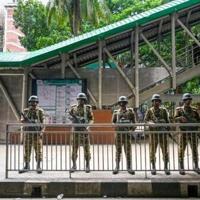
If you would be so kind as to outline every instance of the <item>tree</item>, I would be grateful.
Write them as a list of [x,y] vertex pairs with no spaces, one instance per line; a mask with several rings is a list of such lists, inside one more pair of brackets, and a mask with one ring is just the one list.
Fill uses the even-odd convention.
[[49,0],[47,7],[48,9],[49,22],[51,23],[52,16],[58,19],[61,23],[64,21],[69,23],[73,34],[77,35],[81,33],[83,28],[82,26],[84,21],[86,20],[97,28],[101,19],[103,19],[107,21],[109,18],[109,11],[106,5],[103,0]]
[[42,48],[56,43],[67,39],[72,36],[71,35],[70,30],[67,24],[59,24],[56,20],[52,20],[52,22],[50,26],[48,26],[47,21],[48,16],[47,15],[47,11],[45,6],[38,1],[36,0],[26,0],[28,1],[19,0],[16,8],[14,14],[15,26],[20,28],[20,29],[24,35],[23,37],[20,37],[20,41],[23,46],[28,50],[30,51]]
[[126,18],[150,9],[151,9],[160,5],[163,4],[163,0],[128,0],[124,1],[120,0],[106,0],[110,10],[111,10],[112,14],[111,19],[112,22],[115,22]]

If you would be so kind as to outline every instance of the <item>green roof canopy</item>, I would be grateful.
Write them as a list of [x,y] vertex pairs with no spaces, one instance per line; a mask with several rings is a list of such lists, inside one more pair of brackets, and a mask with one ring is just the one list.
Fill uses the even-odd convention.
[[137,26],[140,26],[151,22],[156,19],[166,16],[173,13],[196,5],[200,3],[200,0],[175,0],[171,2],[150,10],[136,15],[106,26],[84,34],[50,46],[42,49],[31,52],[15,53],[6,52],[4,53],[0,53],[0,67],[22,67],[29,66],[36,63],[46,60],[59,55],[63,53],[67,53],[74,50],[79,49],[87,45],[94,43],[99,40],[102,40],[114,35],[128,30],[133,29]]

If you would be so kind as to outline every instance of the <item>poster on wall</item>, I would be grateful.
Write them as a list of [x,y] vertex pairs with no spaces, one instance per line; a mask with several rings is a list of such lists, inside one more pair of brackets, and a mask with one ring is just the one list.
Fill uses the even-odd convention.
[[65,111],[69,110],[70,106],[77,103],[76,98],[78,93],[83,92],[85,92],[86,84],[86,80],[82,79],[54,79],[52,80],[38,80],[34,81],[33,86],[33,93],[37,94],[37,95],[39,99],[39,105],[44,109],[45,113],[45,123],[70,123],[67,112]]

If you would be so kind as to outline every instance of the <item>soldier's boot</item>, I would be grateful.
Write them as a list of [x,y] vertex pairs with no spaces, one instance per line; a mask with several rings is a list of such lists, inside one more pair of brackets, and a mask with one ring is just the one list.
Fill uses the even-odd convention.
[[19,170],[19,173],[24,173],[29,171],[30,169],[30,163],[29,162],[25,162],[25,167],[24,165],[23,169]]
[[119,161],[116,161],[116,166],[114,170],[113,171],[114,176],[115,175],[119,173]]
[[164,170],[166,175],[170,175],[171,174],[169,169],[168,168],[168,164],[170,164],[166,161],[165,160],[164,166]]
[[129,174],[134,175],[135,175],[135,171],[133,170],[132,169],[131,162],[128,162],[127,165],[127,170]]
[[73,161],[73,164],[70,170],[71,173],[75,172],[77,168],[76,161]]
[[85,171],[86,173],[90,173],[90,165],[89,160],[86,160],[86,167]]
[[194,163],[194,167],[193,168],[194,172],[197,172],[195,173],[200,174],[200,170],[198,164],[198,162],[196,160]]
[[185,175],[184,165],[183,161],[180,161],[179,164],[179,174],[181,175]]
[[37,167],[36,170],[38,174],[41,174],[42,173],[41,162],[42,161],[38,161],[37,163]]
[[151,165],[151,173],[152,175],[156,175],[156,171],[155,162],[152,162]]

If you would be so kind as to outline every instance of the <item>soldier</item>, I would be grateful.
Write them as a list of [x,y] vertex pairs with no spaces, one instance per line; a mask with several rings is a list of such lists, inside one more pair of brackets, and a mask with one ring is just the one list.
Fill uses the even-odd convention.
[[28,99],[29,107],[24,109],[24,111],[21,116],[21,122],[24,123],[32,123],[36,124],[39,123],[40,125],[37,126],[27,126],[22,129],[26,132],[24,132],[24,143],[25,153],[24,157],[25,165],[23,169],[18,172],[21,173],[28,172],[30,169],[30,159],[32,148],[33,145],[35,151],[36,157],[35,157],[37,164],[37,173],[42,173],[41,163],[42,159],[42,134],[44,130],[44,129],[41,125],[42,124],[40,123],[44,123],[44,112],[42,108],[38,107],[39,100],[37,96],[33,95]]
[[[189,127],[180,127],[181,132],[179,136],[179,147],[178,151],[179,161],[179,172],[181,175],[185,175],[184,164],[184,153],[189,139],[192,151],[193,167],[194,171],[198,174],[200,174],[200,170],[198,166],[198,150],[197,133],[193,131],[198,131],[198,127],[191,126]],[[184,123],[200,123],[200,118],[196,109],[197,108],[195,108],[191,106],[192,101],[192,97],[190,93],[186,93],[182,95],[183,106],[181,107],[177,107],[176,109],[174,119],[175,117],[175,122]]]
[[[150,133],[150,155],[151,169],[151,173],[152,175],[156,175],[156,165],[155,167],[156,160],[156,156],[155,156],[157,149],[158,143],[160,146],[162,151],[164,163],[164,170],[166,175],[170,175],[170,172],[168,168],[169,161],[168,144],[168,134],[164,133],[161,132],[164,131],[168,131],[169,129],[169,127],[150,127],[150,131],[152,131],[152,133]],[[159,94],[154,94],[152,97],[152,107],[149,109],[147,111],[144,119],[145,123],[153,124],[158,123],[168,123],[170,122],[169,117],[169,115],[166,109],[167,108],[160,107],[161,103],[161,99]]]
[[[133,126],[129,127],[131,126],[126,127],[124,126],[117,126],[116,129],[115,143],[116,147],[116,167],[114,171],[113,170],[113,174],[118,174],[119,170],[120,156],[121,158],[122,149],[122,145],[124,145],[124,151],[126,156],[127,162],[127,172],[133,175],[136,173],[132,170],[132,156],[131,151],[132,153],[131,144],[131,132],[135,130],[135,127]],[[120,107],[119,109],[114,111],[112,118],[112,122],[118,124],[125,124],[123,123],[131,124],[129,123],[133,124],[137,121],[135,119],[135,115],[132,108],[127,108],[127,106],[128,102],[126,97],[124,96],[120,96],[118,102],[118,103]]]
[[[72,159],[73,165],[70,171],[73,172],[77,169],[76,163],[77,157],[77,152],[80,145],[82,144],[84,149],[84,155],[86,163],[86,173],[89,173],[90,171],[90,164],[89,164],[91,157],[90,151],[90,147],[89,132],[88,134],[89,127],[75,127],[73,128],[72,141]],[[80,93],[77,95],[77,99],[78,103],[76,106],[76,104],[71,106],[69,113],[71,115],[73,124],[74,123],[87,124],[92,124],[94,120],[92,109],[91,105],[86,104],[87,100],[85,93]]]

